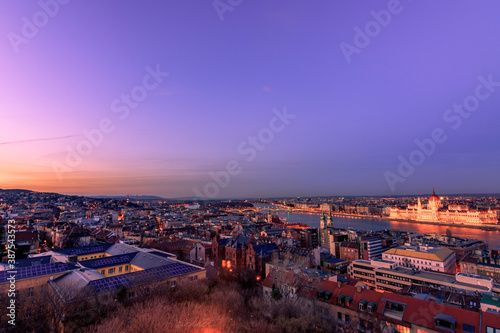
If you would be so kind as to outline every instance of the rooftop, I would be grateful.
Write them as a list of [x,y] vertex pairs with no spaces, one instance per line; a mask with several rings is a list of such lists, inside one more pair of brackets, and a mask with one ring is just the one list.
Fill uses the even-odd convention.
[[114,266],[131,262],[132,260],[139,252],[134,252],[136,253],[132,253],[107,257],[101,258],[82,261],[79,262],[82,266],[95,269]]
[[78,256],[90,254],[106,252],[113,244],[102,244],[98,245],[93,245],[75,248],[63,249],[58,250],[54,250],[52,251],[66,256],[76,255]]
[[15,269],[16,274],[6,270],[0,271],[0,283],[6,283],[11,274],[15,274],[15,279],[18,280],[30,278],[47,275],[51,275],[67,271],[73,270],[77,268],[76,264],[56,262],[57,263],[50,263],[42,265],[20,267]]
[[405,247],[399,247],[390,249],[382,253],[388,255],[393,255],[402,256],[421,259],[428,260],[444,262],[452,255],[454,254],[454,251],[443,247],[429,248],[423,250],[415,248]]
[[[42,265],[46,264],[51,263],[53,257],[49,256],[44,256],[42,257],[24,259],[20,259],[16,260],[15,267],[17,269],[23,267],[28,267]],[[3,262],[0,262],[0,271],[3,270],[8,270],[10,266],[7,260]]]

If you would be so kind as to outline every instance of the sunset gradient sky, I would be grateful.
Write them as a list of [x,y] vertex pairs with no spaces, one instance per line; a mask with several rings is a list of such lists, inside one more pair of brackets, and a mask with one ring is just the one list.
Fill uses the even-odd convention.
[[[237,161],[241,172],[230,177],[228,186],[220,186],[217,197],[255,197],[278,196],[425,194],[436,188],[437,193],[463,193],[500,192],[500,86],[479,87],[481,78],[500,83],[500,3],[496,1],[289,1],[243,1],[234,7],[221,0],[215,9],[213,0],[195,1],[70,1],[63,5],[53,0],[0,2],[0,172],[0,188],[17,188],[86,195],[157,195],[165,197],[189,197],[214,180],[208,173],[224,170],[229,161]],[[418,148],[414,140],[425,140],[438,127],[446,137],[409,176],[398,173],[399,155],[406,159]],[[241,147],[250,147],[249,136],[258,136],[283,109],[294,116],[249,162]],[[86,146],[84,132],[99,128],[103,121],[108,132],[97,138],[87,155],[69,165],[68,152]],[[478,92],[484,96],[473,113],[454,121],[446,111]],[[147,92],[133,108],[121,98],[132,93]],[[356,26],[363,32],[368,25],[372,38],[355,40]],[[406,180],[390,186],[386,179],[387,171]],[[346,58],[341,45],[357,46],[357,51]],[[155,81],[150,72],[159,69],[165,75]],[[383,22],[374,24],[376,16]]]

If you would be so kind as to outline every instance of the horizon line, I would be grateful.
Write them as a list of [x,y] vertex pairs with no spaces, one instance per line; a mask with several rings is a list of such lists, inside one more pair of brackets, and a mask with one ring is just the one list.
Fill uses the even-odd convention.
[[[388,195],[384,194],[370,195],[323,195],[291,196],[283,196],[247,197],[232,197],[210,198],[202,198],[194,196],[192,197],[187,196],[181,197],[166,197],[150,194],[138,194],[134,195],[126,194],[113,194],[109,195],[101,194],[77,194],[54,192],[49,192],[17,188],[0,188],[0,191],[27,191],[39,193],[55,194],[69,196],[73,196],[95,198],[106,198],[127,197],[131,198],[138,197],[155,197],[166,200],[200,201],[210,201],[233,200],[281,199],[312,198],[325,198],[332,197],[332,198],[343,197],[421,197],[431,196],[433,194],[394,194]],[[486,192],[474,193],[463,192],[461,193],[448,193],[438,195],[441,196],[463,196],[467,195],[482,196],[494,195],[495,196],[500,196],[500,193],[490,193]]]

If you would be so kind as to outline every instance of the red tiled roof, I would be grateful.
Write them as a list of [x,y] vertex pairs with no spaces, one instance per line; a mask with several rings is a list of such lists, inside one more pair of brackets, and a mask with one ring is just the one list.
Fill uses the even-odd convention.
[[354,242],[345,241],[341,243],[340,247],[348,248],[357,249],[359,248],[358,243]]
[[[342,294],[346,296],[351,296],[353,300],[348,308],[354,311],[358,311],[360,301],[363,300],[376,303],[376,313],[385,320],[405,326],[407,326],[411,323],[437,331],[443,332],[447,332],[436,327],[434,321],[437,314],[443,314],[453,317],[456,321],[455,332],[463,332],[463,325],[468,324],[476,327],[476,333],[480,323],[480,313],[455,307],[396,294],[388,292],[381,293],[367,289],[361,288],[359,293],[357,288],[353,286],[344,284],[339,288],[337,282],[327,281],[323,280],[315,289],[308,292],[308,296],[315,299],[319,290],[323,289],[333,293],[331,299],[326,302],[336,306],[338,296]],[[387,301],[392,301],[405,304],[405,309],[403,314],[402,321],[384,316],[384,312],[385,306]],[[490,314],[483,313],[483,328],[485,323],[489,322],[491,327],[495,325],[500,326],[500,315]]]
[[316,298],[316,294],[319,290],[323,289],[327,291],[331,291],[333,294],[328,303],[336,305],[337,303],[337,298],[340,294],[344,294],[346,297],[349,296],[353,297],[353,300],[349,307],[345,307],[357,312],[359,308],[359,303],[361,300],[365,300],[368,302],[374,302],[378,305],[382,297],[381,293],[372,290],[361,288],[361,292],[357,292],[357,287],[351,285],[347,285],[343,284],[340,289],[337,282],[323,280],[321,284],[317,288],[317,289],[310,292],[310,296]]
[[120,237],[115,235],[116,236],[112,236],[106,239],[106,242],[111,243],[117,243],[120,239]]
[[436,303],[388,292],[384,292],[381,298],[388,300],[406,304],[402,320],[408,323],[412,323],[435,330],[445,332],[447,331],[436,328],[434,321],[436,314],[442,314],[452,316],[456,321],[455,332],[463,332],[463,324],[468,324],[479,328],[479,323],[480,313],[442,304]]
[[16,242],[30,242],[37,241],[38,239],[38,231],[34,230],[30,231],[19,231],[15,233],[15,238]]

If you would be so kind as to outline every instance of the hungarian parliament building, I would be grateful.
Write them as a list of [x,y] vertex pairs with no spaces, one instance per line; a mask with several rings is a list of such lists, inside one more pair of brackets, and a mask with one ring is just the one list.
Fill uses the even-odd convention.
[[420,198],[418,198],[418,203],[413,205],[408,205],[407,209],[396,207],[391,207],[389,218],[411,220],[425,222],[432,222],[452,224],[480,225],[489,224],[498,224],[498,220],[497,213],[491,209],[485,210],[472,210],[466,205],[449,205],[445,209],[440,199],[433,190],[433,194],[429,198],[428,204],[424,206],[421,202]]

